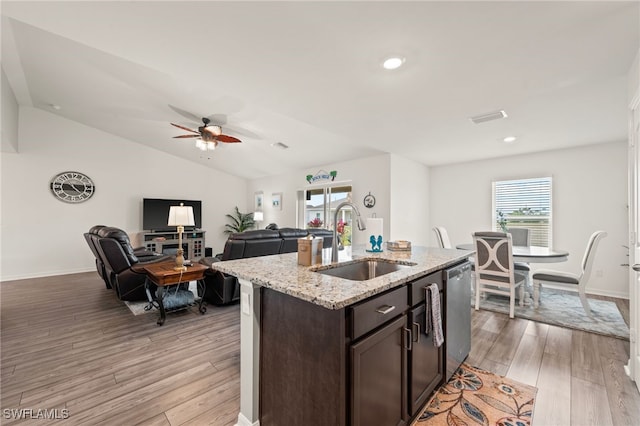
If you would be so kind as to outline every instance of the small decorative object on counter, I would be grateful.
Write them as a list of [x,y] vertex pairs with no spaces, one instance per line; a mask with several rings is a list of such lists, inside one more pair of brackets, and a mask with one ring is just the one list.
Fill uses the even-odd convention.
[[387,242],[387,249],[391,251],[411,251],[411,242],[406,240],[399,240],[395,241],[391,241]]
[[367,235],[369,236],[368,241],[372,248],[365,250],[368,252],[382,252],[383,232],[383,219],[381,218],[372,217],[366,219],[366,230],[368,231]]
[[323,237],[315,237],[312,235],[306,236],[308,237],[298,239],[298,264],[304,266],[310,266],[323,263],[322,262]]

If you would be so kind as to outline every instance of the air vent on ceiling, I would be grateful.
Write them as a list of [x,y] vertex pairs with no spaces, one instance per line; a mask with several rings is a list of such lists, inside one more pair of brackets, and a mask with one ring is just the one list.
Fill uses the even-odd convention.
[[289,146],[283,143],[279,142],[275,143],[272,143],[271,146],[275,148],[286,149],[290,148],[289,147]]
[[485,122],[499,119],[506,118],[507,116],[506,112],[502,110],[494,112],[493,112],[481,115],[470,117],[470,119],[473,123],[478,124]]

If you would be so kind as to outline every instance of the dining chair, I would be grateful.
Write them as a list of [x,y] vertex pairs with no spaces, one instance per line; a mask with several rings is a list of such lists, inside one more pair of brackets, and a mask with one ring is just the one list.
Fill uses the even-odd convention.
[[476,251],[475,256],[475,310],[479,310],[481,293],[490,293],[509,296],[509,317],[514,319],[515,309],[515,290],[519,288],[519,305],[524,306],[524,285],[525,277],[514,269],[512,250],[512,238],[510,234],[501,232],[476,232],[472,234]]
[[512,242],[513,246],[525,246],[527,247],[531,245],[531,234],[529,228],[507,228],[507,232],[512,235]]
[[439,245],[440,248],[453,248],[450,241],[448,234],[445,228],[437,226],[433,228],[433,230],[436,235],[437,241]]
[[[512,235],[512,246],[522,246],[527,247],[531,246],[531,234],[529,228],[507,228],[507,232]],[[532,289],[530,273],[531,269],[529,263],[523,262],[514,262],[514,267],[516,271],[520,271],[522,273],[526,276],[526,282],[525,287]]]
[[540,296],[540,289],[543,283],[553,284],[555,286],[567,287],[575,290],[577,288],[581,303],[586,313],[591,317],[592,314],[585,290],[590,279],[596,250],[601,239],[607,236],[606,231],[596,231],[590,237],[583,256],[581,264],[581,271],[577,274],[567,272],[551,270],[540,270],[535,272],[532,277],[534,284],[533,300],[534,308],[538,308]]

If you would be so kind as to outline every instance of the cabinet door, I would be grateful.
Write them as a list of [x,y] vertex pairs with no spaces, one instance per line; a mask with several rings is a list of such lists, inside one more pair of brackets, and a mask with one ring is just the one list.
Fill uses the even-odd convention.
[[[412,348],[409,352],[409,375],[410,379],[409,388],[409,411],[411,416],[416,415],[418,410],[425,404],[432,393],[442,382],[444,375],[444,370],[443,345],[439,347],[434,346],[432,335],[431,331],[427,329],[426,319],[425,315],[426,311],[425,305],[423,304],[409,312],[409,327],[413,329],[413,337]],[[442,293],[440,293],[441,301],[442,307]]]
[[352,416],[351,424],[355,426],[388,425],[406,425],[407,413],[406,393],[407,385],[406,350],[403,344],[410,340],[409,331],[405,329],[406,321],[406,315],[404,315],[351,346],[352,376],[351,396]]

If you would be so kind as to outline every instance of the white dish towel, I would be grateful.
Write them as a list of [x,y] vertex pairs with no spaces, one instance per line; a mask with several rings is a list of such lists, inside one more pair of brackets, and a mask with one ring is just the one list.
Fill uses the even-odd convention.
[[425,288],[426,292],[426,297],[425,301],[426,305],[426,317],[427,330],[431,330],[434,346],[439,347],[444,343],[444,337],[442,327],[442,322],[440,302],[440,292],[437,284],[434,283]]

